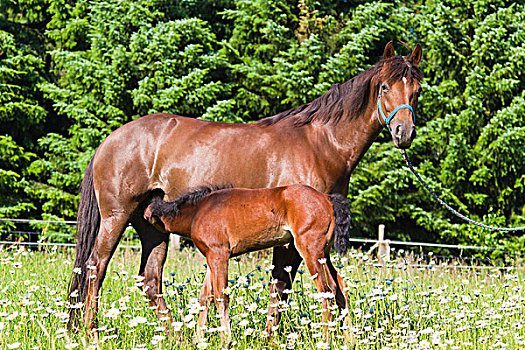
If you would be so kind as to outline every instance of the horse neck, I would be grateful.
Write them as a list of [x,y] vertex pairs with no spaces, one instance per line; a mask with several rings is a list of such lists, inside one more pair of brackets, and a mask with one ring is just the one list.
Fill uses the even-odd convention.
[[[346,164],[348,173],[350,175],[364,155],[381,132],[382,128],[375,116],[375,106],[378,98],[370,97],[364,111],[360,116],[352,118],[348,115],[343,116],[338,123],[327,123],[320,126],[332,141],[334,146],[341,157],[346,160]],[[347,102],[351,104],[352,100]]]

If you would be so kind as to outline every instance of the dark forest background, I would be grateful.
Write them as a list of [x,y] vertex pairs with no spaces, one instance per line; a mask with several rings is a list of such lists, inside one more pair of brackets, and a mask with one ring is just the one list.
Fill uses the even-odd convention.
[[[167,112],[221,122],[251,122],[312,100],[324,93],[332,84],[344,82],[378,61],[387,42],[394,39],[398,54],[408,54],[417,42],[423,46],[422,68],[425,78],[417,116],[418,136],[409,152],[413,162],[437,193],[462,213],[489,224],[501,226],[525,225],[525,5],[516,1],[421,1],[205,0],[132,0],[96,1],[0,0],[0,217],[74,220],[79,199],[78,190],[83,172],[98,145],[109,133],[131,120],[150,113]],[[496,246],[504,250],[524,250],[524,233],[508,234],[488,231],[464,224],[447,212],[416,182],[385,131],[364,158],[351,179],[349,196],[353,215],[353,235],[374,237],[379,223],[387,224],[387,238],[431,242]],[[69,233],[71,228],[14,225],[0,222],[2,239],[18,237],[5,231],[44,230]]]

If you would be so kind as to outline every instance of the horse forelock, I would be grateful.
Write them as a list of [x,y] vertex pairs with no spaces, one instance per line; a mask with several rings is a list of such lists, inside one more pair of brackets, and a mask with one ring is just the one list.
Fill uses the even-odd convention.
[[407,57],[401,56],[395,56],[389,59],[381,61],[376,65],[378,68],[378,78],[382,81],[398,81],[405,77],[408,79],[414,79],[419,82],[423,79],[423,75],[419,68],[410,61]]

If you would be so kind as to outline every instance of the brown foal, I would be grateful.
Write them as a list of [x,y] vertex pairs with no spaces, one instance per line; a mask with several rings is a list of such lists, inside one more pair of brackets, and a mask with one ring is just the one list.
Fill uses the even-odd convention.
[[145,209],[144,217],[161,231],[167,233],[175,233],[193,240],[196,246],[206,258],[208,267],[200,295],[200,303],[204,308],[201,312],[198,326],[197,337],[202,337],[202,328],[206,323],[209,306],[214,299],[220,318],[220,325],[226,331],[222,335],[223,340],[230,339],[230,327],[228,313],[229,296],[225,291],[228,281],[228,259],[249,252],[280,245],[293,244],[305,262],[319,292],[331,296],[322,300],[325,323],[331,320],[328,304],[333,302],[333,296],[340,308],[349,308],[343,282],[330,261],[330,251],[335,239],[336,251],[345,251],[348,245],[350,214],[346,197],[338,194],[329,196],[321,193],[306,185],[292,185],[282,187],[263,189],[255,189],[204,187],[189,192],[170,202],[164,202],[160,197],[154,197],[151,204]]

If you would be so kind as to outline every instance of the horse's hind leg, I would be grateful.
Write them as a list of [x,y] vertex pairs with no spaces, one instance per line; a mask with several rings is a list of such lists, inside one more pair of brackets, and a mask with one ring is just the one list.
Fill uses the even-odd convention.
[[141,262],[139,273],[140,276],[144,277],[142,288],[148,297],[150,306],[154,307],[157,317],[162,321],[166,321],[166,329],[168,330],[171,324],[171,317],[165,301],[162,295],[162,273],[164,264],[166,260],[169,240],[169,235],[161,232],[143,218],[134,216],[131,221],[133,226],[138,233],[140,238],[142,247]]
[[88,270],[86,277],[85,317],[84,324],[90,329],[95,328],[95,320],[98,308],[98,293],[106,274],[107,266],[117,246],[121,236],[125,228],[128,223],[129,215],[123,212],[114,212],[109,216],[101,215],[101,223],[99,232],[94,243],[93,249],[86,263]]

